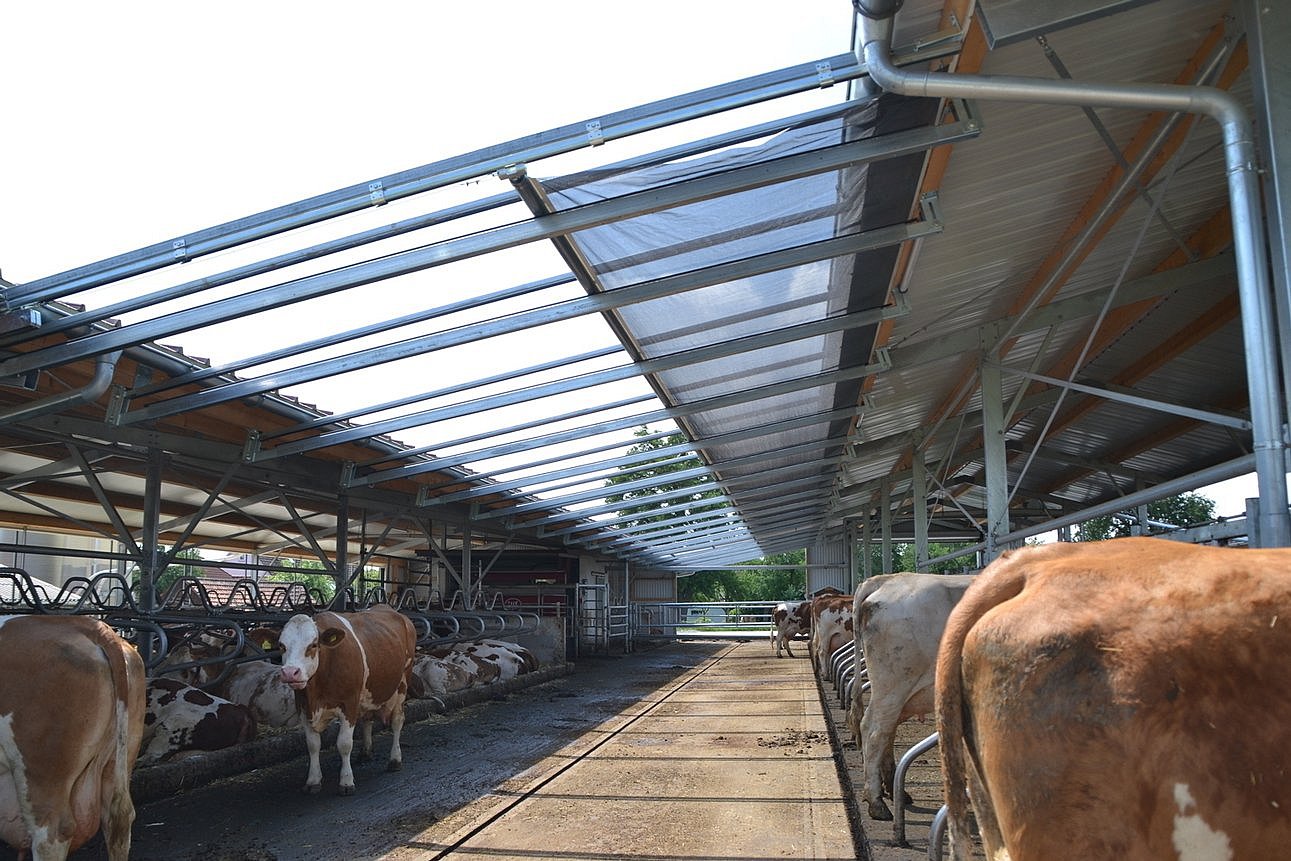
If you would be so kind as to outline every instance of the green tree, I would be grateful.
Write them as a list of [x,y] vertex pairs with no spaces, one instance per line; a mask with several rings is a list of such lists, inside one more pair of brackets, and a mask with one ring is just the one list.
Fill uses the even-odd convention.
[[[1195,493],[1185,493],[1154,501],[1148,505],[1149,520],[1167,523],[1175,526],[1184,527],[1205,523],[1213,519],[1215,504],[1209,497]],[[1127,517],[1108,515],[1086,521],[1077,526],[1077,541],[1094,541],[1131,535],[1132,520]],[[1136,512],[1127,510],[1126,515],[1135,516]]]
[[[190,561],[194,560],[201,561],[203,558],[197,549],[186,549],[178,552],[171,563],[155,578],[154,583],[155,594],[160,597],[178,580],[184,577],[199,578],[203,575],[203,566],[193,564],[185,564],[181,560]],[[142,569],[136,564],[130,571],[130,583],[137,593],[141,579]],[[168,551],[163,547],[158,547],[158,556],[163,555]]]
[[[630,501],[636,503],[619,511],[632,518],[632,525],[660,523],[707,511],[717,511],[726,507],[725,503],[706,502],[720,493],[700,476],[692,476],[669,481],[668,475],[702,467],[704,463],[694,454],[679,456],[663,453],[640,463],[624,466],[619,474],[606,479],[607,488],[645,480],[659,480],[649,486],[610,494],[605,498],[612,503]],[[786,600],[801,596],[805,586],[805,568],[760,571],[712,570],[699,571],[678,580],[678,600],[692,602],[720,602]],[[654,432],[643,426],[634,433],[642,441],[629,448],[629,455],[647,454],[686,443],[680,432],[654,438]],[[775,565],[804,566],[806,551],[800,550],[748,561],[740,565]],[[683,492],[668,499],[658,498],[676,491]],[[683,493],[693,487],[693,493]]]
[[[606,495],[609,503],[632,501],[638,503],[620,510],[621,515],[636,516],[632,523],[636,525],[672,519],[676,517],[724,508],[725,504],[703,502],[719,495],[719,491],[701,476],[693,476],[672,481],[662,480],[649,486]],[[704,465],[698,456],[693,454],[683,456],[661,455],[640,463],[622,467],[620,473],[605,480],[607,487],[619,486],[634,482],[664,478],[670,474],[698,468]],[[686,442],[681,433],[675,432],[659,438],[645,439],[627,449],[630,455],[644,454]],[[654,435],[647,427],[640,427],[634,436],[645,438]],[[662,495],[684,490],[695,487],[692,493],[661,499]]]
[[[893,572],[916,571],[916,548],[913,543],[893,542],[891,551]],[[924,570],[933,573],[959,573],[974,566],[975,558],[970,554],[935,563]],[[929,542],[928,557],[934,559],[969,546],[969,542],[953,542],[949,543]],[[883,572],[881,542],[874,542],[871,546],[871,570],[876,574]]]
[[317,592],[325,602],[330,602],[336,592],[334,577],[318,559],[294,559],[288,558],[276,560],[278,567],[295,569],[290,571],[280,570],[269,573],[263,580],[272,583],[301,583],[312,593]]
[[[678,600],[688,602],[783,601],[801,599],[804,593],[806,580],[805,567],[794,567],[770,570],[713,570],[699,571],[678,580]],[[805,566],[805,549],[742,562],[740,566]]]

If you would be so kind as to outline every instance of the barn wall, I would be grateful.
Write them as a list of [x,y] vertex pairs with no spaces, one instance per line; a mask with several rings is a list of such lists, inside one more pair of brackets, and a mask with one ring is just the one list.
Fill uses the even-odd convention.
[[32,576],[60,587],[70,577],[88,577],[103,571],[119,572],[119,562],[107,558],[106,554],[119,552],[119,545],[114,541],[86,536],[48,533],[24,529],[0,528],[0,544],[46,548],[53,550],[67,550],[103,552],[106,557],[101,560],[89,558],[66,557],[16,550],[0,551],[0,565],[22,569]]
[[834,536],[829,536],[806,548],[807,575],[807,594],[811,594],[824,587],[831,586],[849,594],[852,591],[849,544],[844,534],[840,533]]

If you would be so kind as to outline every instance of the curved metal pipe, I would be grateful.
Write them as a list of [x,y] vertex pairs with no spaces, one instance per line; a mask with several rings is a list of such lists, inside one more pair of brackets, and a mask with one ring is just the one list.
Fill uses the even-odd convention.
[[0,412],[0,425],[13,423],[61,411],[72,407],[94,402],[106,392],[112,381],[122,351],[118,350],[97,357],[94,375],[89,383],[80,389],[64,392],[8,409]]
[[1260,498],[1260,545],[1265,546],[1291,546],[1291,534],[1286,475],[1286,444],[1282,437],[1282,406],[1272,302],[1264,244],[1259,240],[1261,216],[1255,143],[1252,126],[1244,108],[1230,93],[1213,87],[1164,84],[1095,83],[1010,76],[965,75],[925,71],[911,72],[895,67],[891,58],[892,21],[900,0],[852,0],[859,17],[858,40],[868,76],[884,90],[908,96],[991,100],[1126,108],[1207,116],[1219,122],[1223,136],[1251,411],[1253,443]]

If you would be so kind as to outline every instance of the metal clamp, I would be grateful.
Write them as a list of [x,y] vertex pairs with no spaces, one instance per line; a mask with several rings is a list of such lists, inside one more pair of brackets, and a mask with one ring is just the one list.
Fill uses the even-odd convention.
[[183,262],[187,262],[189,258],[184,239],[180,238],[172,241],[172,255],[173,259]]
[[837,82],[831,65],[828,60],[822,60],[815,63],[818,88],[829,88]]
[[592,120],[587,122],[585,127],[587,132],[588,140],[589,145],[593,147],[600,146],[605,142],[600,120]]
[[244,445],[242,456],[243,461],[249,463],[255,462],[260,451],[261,441],[260,431],[256,429],[249,429],[246,441]]
[[374,206],[379,206],[383,205],[387,202],[385,196],[382,182],[379,179],[368,183],[369,201]]

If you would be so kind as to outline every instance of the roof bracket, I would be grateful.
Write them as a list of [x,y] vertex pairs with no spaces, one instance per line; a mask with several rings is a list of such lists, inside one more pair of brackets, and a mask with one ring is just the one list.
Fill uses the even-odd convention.
[[830,87],[836,83],[832,67],[828,60],[817,61],[815,65],[818,86],[822,89]]
[[104,422],[110,426],[119,427],[121,423],[121,418],[126,408],[128,401],[127,390],[125,386],[118,384],[112,386]]
[[11,388],[18,388],[34,392],[37,388],[41,371],[37,369],[33,369],[22,374],[0,378],[0,386]]
[[261,450],[261,437],[259,429],[248,429],[247,438],[244,444],[242,456],[243,461],[248,463],[255,462]]
[[172,241],[171,245],[172,249],[172,258],[182,263],[187,263],[189,259],[185,241],[182,237]]
[[384,191],[383,185],[380,180],[375,180],[368,183],[368,195],[370,203],[374,206],[379,206],[383,205],[387,202]]
[[414,505],[419,508],[427,507],[431,504],[430,499],[430,489],[428,485],[423,485],[418,488]]
[[342,463],[338,484],[338,487],[343,490],[349,488],[354,478],[356,467],[355,461],[347,460]]
[[605,143],[600,120],[590,120],[585,125],[587,133],[588,141],[589,146],[596,147]]

